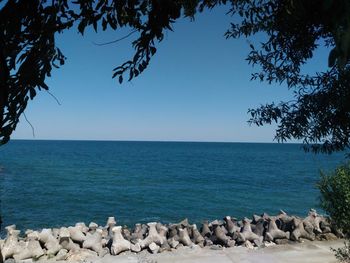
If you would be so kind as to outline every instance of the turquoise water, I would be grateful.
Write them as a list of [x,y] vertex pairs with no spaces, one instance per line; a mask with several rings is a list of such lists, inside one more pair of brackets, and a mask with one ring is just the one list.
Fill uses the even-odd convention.
[[222,218],[226,215],[241,217],[263,212],[276,213],[280,208],[292,214],[303,215],[312,207],[317,207],[318,190],[314,188],[321,169],[329,170],[345,160],[344,152],[333,155],[315,155],[303,152],[300,145],[294,144],[217,143],[164,142],[107,142],[85,141],[13,141],[0,148],[1,212],[5,225],[16,223],[20,229],[50,227],[74,224],[79,221],[105,223],[107,216],[115,215],[119,223],[129,225],[139,222],[159,221],[166,222],[175,222],[187,217],[193,222],[200,222],[204,219]]

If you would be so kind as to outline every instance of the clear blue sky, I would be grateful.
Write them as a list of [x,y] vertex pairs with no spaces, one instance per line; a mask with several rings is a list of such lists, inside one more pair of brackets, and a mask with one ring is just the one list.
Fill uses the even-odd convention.
[[[198,15],[193,23],[188,19],[182,19],[175,24],[175,32],[168,32],[163,42],[158,46],[158,50],[149,67],[141,76],[129,83],[119,84],[112,77],[112,69],[132,56],[131,38],[119,43],[101,47],[93,44],[114,40],[125,35],[129,31],[108,32],[95,34],[91,31],[82,37],[73,30],[57,37],[57,42],[68,59],[62,68],[54,71],[48,82],[52,93],[58,98],[62,105],[58,105],[48,93],[42,92],[31,102],[26,111],[26,115],[35,128],[35,139],[151,140],[218,141],[271,142],[274,136],[274,125],[260,128],[247,125],[248,116],[247,109],[269,102],[278,101],[291,97],[291,93],[285,86],[273,85],[250,81],[250,75],[255,70],[244,61],[249,49],[245,39],[233,40],[226,40],[224,34],[232,18],[225,15],[227,8],[219,8]],[[13,139],[33,139],[32,130],[22,116],[21,121],[13,135]],[[327,51],[321,50],[307,66],[307,70],[326,69]]]

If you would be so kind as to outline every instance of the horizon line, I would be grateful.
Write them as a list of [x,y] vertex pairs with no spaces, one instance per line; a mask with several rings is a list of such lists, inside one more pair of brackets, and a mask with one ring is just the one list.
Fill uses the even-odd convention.
[[304,144],[300,142],[281,142],[273,141],[269,142],[253,141],[216,141],[184,140],[140,140],[136,139],[134,140],[130,139],[124,140],[114,139],[116,140],[110,139],[12,139],[8,142],[15,141],[66,141],[97,142],[156,142],[173,143],[177,143],[175,142],[182,143],[243,143],[250,144],[248,143],[267,144]]

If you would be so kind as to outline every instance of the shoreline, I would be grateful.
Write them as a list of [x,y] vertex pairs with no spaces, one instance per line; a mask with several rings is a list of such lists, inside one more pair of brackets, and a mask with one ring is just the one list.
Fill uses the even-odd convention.
[[[86,263],[173,263],[194,263],[198,262],[205,263],[279,263],[338,263],[333,253],[329,248],[338,248],[343,246],[343,240],[339,239],[334,241],[307,241],[299,243],[280,245],[276,245],[269,247],[252,250],[244,247],[223,248],[222,250],[214,250],[207,247],[201,248],[197,247],[195,248],[183,247],[174,251],[169,251],[158,254],[143,253],[137,254],[129,252],[117,257],[107,255],[102,258],[91,258],[86,260]],[[67,261],[49,261],[47,262],[68,263]],[[75,261],[69,261],[69,263],[78,263]]]
[[5,227],[7,234],[6,238],[0,241],[0,246],[4,261],[13,262],[77,262],[110,263],[117,261],[130,262],[213,262],[216,257],[221,258],[223,262],[235,262],[230,259],[244,257],[243,262],[272,262],[273,257],[298,257],[299,251],[304,251],[301,257],[313,257],[318,258],[323,253],[325,257],[334,257],[328,246],[332,244],[339,247],[342,242],[343,235],[328,218],[318,214],[315,210],[311,209],[305,218],[287,215],[282,209],[278,215],[270,216],[265,213],[260,216],[254,214],[251,220],[245,217],[242,221],[227,215],[223,220],[205,221],[199,229],[196,224],[190,224],[187,219],[175,224],[164,224],[157,222],[152,222],[145,224],[138,224],[132,229],[118,225],[114,217],[109,217],[105,226],[100,226],[92,221],[87,227],[83,222],[76,223],[75,226],[56,228],[45,228],[39,231],[27,230],[22,237],[14,225]]

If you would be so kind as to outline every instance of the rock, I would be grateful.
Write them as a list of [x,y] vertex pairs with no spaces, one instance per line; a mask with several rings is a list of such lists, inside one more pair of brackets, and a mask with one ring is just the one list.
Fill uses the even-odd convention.
[[210,249],[215,250],[223,250],[223,247],[220,245],[212,245],[211,244]]
[[151,253],[156,254],[157,254],[160,248],[155,242],[151,242],[153,243],[150,243],[148,247],[151,252]]
[[284,245],[289,243],[290,241],[287,239],[275,239],[274,242],[278,245]]
[[249,249],[254,249],[254,247],[252,243],[248,240],[246,240],[243,245],[245,245],[243,246]]
[[253,242],[255,246],[259,247],[257,248],[263,247],[263,243],[261,239],[255,239]]
[[337,240],[338,239],[336,235],[332,233],[323,233],[318,236],[320,240],[324,240],[329,241]]
[[268,241],[264,241],[262,247],[269,247],[277,245],[276,244],[276,243]]
[[87,260],[88,259],[96,259],[97,257],[97,253],[88,249],[84,249],[84,248],[77,251],[70,251],[67,256],[66,260],[69,262],[83,262]]
[[33,263],[34,262],[32,258],[27,258],[29,259],[19,260],[21,261],[15,260],[15,262],[26,263]]

